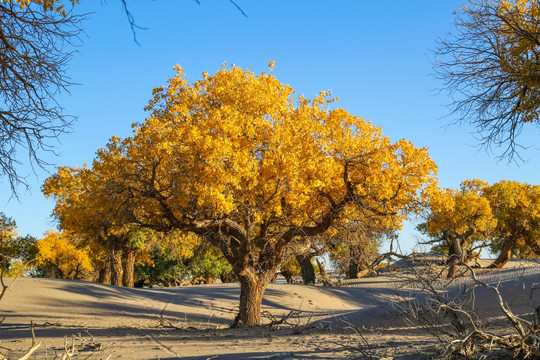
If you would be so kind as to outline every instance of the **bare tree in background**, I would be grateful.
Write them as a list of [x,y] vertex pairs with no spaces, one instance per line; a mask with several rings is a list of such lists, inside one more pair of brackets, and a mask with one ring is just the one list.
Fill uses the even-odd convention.
[[[43,168],[49,165],[43,156],[43,152],[54,152],[54,145],[60,135],[68,131],[75,117],[66,114],[57,100],[59,94],[67,91],[72,82],[66,74],[66,68],[73,54],[74,48],[80,44],[81,22],[85,17],[62,11],[56,11],[56,2],[52,0],[46,1],[45,5],[38,0],[30,1],[25,7],[16,1],[0,1],[0,182],[8,180],[13,196],[17,196],[18,185],[28,186],[25,177],[20,168],[27,158],[30,165]],[[127,0],[121,0],[122,8],[126,15],[136,43],[136,29],[145,29],[137,25],[128,7]],[[243,16],[248,16],[235,1],[229,0]]]
[[23,8],[18,4],[0,1],[0,180],[7,179],[15,196],[19,185],[27,186],[26,180],[19,167],[23,162],[24,155],[28,157],[29,163],[33,166],[43,167],[47,164],[43,157],[43,151],[52,153],[54,143],[60,135],[68,130],[74,117],[65,114],[62,107],[57,101],[57,96],[71,85],[70,80],[66,75],[66,67],[73,53],[73,46],[77,46],[81,30],[80,23],[84,17],[52,10],[44,10],[42,5],[30,4]]
[[444,88],[453,96],[452,115],[458,115],[458,123],[470,123],[475,127],[478,133],[480,144],[488,149],[499,148],[503,149],[499,157],[515,160],[521,147],[515,140],[522,130],[524,124],[539,125],[540,91],[540,0],[519,1],[515,0],[504,1],[496,0],[469,0],[456,13],[455,32],[439,42],[436,50],[435,75],[444,82]]

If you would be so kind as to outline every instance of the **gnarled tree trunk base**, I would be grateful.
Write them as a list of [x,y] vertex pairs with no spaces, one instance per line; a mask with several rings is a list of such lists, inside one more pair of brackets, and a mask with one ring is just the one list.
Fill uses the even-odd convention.
[[487,267],[490,268],[502,268],[510,259],[512,254],[512,250],[515,245],[516,242],[511,240],[506,240],[504,243],[500,253],[496,260],[491,264]]
[[251,326],[260,325],[261,319],[261,309],[263,296],[267,283],[263,283],[257,276],[239,276],[241,292],[240,297],[240,305],[239,312],[230,327],[237,327],[241,325],[246,325]]

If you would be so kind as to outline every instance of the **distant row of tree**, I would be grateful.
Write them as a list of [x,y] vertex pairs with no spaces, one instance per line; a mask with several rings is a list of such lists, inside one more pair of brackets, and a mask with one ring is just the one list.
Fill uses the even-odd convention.
[[[3,277],[29,276],[93,281],[111,284],[111,278],[105,275],[112,267],[105,262],[107,258],[106,249],[97,244],[91,244],[82,236],[64,231],[48,230],[41,239],[30,236],[18,236],[14,220],[0,213],[0,253],[3,260],[2,265]],[[133,278],[135,283],[119,285],[140,287],[157,285],[166,287],[190,284],[237,281],[237,277],[232,273],[230,264],[226,261],[219,249],[204,242],[199,242],[190,247],[180,240],[183,236],[170,234],[165,238],[160,233],[153,233],[140,245],[136,254],[132,275],[120,278]],[[381,237],[372,237],[348,226],[338,232],[313,240],[311,247],[304,252],[292,256],[282,264],[279,272],[289,282],[295,282],[297,278],[301,278],[304,284],[315,284],[316,274],[320,272],[317,257],[328,256],[331,260],[333,268],[351,278],[356,278],[360,270],[367,269],[372,261],[376,258],[381,242]],[[148,235],[152,231],[144,230]]]
[[[25,276],[44,277],[109,282],[110,280],[103,277],[106,254],[105,249],[100,248],[98,244],[90,244],[82,236],[67,232],[60,232],[50,229],[40,240],[30,236],[21,236],[17,234],[15,221],[0,212],[0,247],[2,276],[7,277]],[[174,241],[160,242],[150,241],[145,243],[137,254],[133,272],[128,278],[135,278],[135,286],[150,286],[154,285],[171,286],[178,285],[194,280],[206,283],[211,283],[216,279],[226,277],[231,271],[230,266],[223,257],[219,250],[213,247],[199,245],[194,249],[188,249]]]
[[450,189],[440,189],[430,206],[426,221],[418,226],[420,230],[432,239],[429,243],[435,244],[435,249],[442,250],[448,254],[450,267],[449,276],[453,276],[455,272],[455,266],[458,262],[472,259],[478,255],[480,249],[487,247],[498,256],[491,266],[499,268],[505,265],[513,255],[519,257],[540,257],[540,186],[510,181],[501,181],[491,185],[479,180],[475,179],[462,182],[460,190]]

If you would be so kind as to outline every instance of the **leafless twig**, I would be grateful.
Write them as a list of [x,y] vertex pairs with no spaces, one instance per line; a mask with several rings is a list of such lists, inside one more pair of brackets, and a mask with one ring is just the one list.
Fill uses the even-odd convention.
[[[437,359],[453,359],[457,354],[471,358],[476,357],[484,351],[490,351],[497,349],[507,352],[522,359],[529,359],[536,358],[540,349],[540,338],[537,325],[538,317],[532,297],[533,285],[529,294],[529,300],[534,313],[535,319],[532,323],[514,314],[504,299],[498,287],[489,284],[479,279],[473,268],[462,262],[458,264],[465,267],[473,282],[472,286],[469,286],[470,294],[474,294],[475,287],[482,287],[494,293],[498,305],[513,332],[500,335],[487,330],[488,326],[480,320],[475,311],[467,306],[467,297],[464,293],[454,297],[449,296],[450,292],[433,278],[428,277],[417,271],[413,274],[422,285],[422,290],[428,295],[424,301],[405,301],[401,306],[408,321],[416,323],[445,343],[445,348]],[[451,324],[450,328],[446,327],[444,319]]]

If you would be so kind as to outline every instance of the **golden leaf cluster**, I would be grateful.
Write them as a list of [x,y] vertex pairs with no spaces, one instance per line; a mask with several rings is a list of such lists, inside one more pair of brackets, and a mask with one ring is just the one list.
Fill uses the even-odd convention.
[[[363,203],[363,208],[386,214],[389,221],[399,225],[406,212],[419,210],[428,194],[426,185],[435,183],[436,166],[425,149],[418,149],[405,139],[393,143],[373,124],[340,108],[332,108],[334,100],[324,91],[311,100],[301,96],[295,98],[293,89],[277,80],[272,74],[264,73],[259,75],[235,66],[224,68],[213,75],[204,74],[203,78],[189,85],[181,67],[177,66],[175,75],[165,87],[155,88],[152,99],[146,109],[152,114],[145,122],[134,125],[134,135],[124,140],[113,137],[106,148],[99,151],[92,168],[106,178],[119,180],[133,193],[155,195],[152,201],[142,200],[135,211],[150,217],[152,213],[160,213],[163,204],[180,218],[248,218],[240,221],[262,222],[280,218],[287,224],[298,225],[308,223],[324,214],[350,191],[354,192],[355,199]],[[347,217],[361,216],[353,201],[347,209]]]

